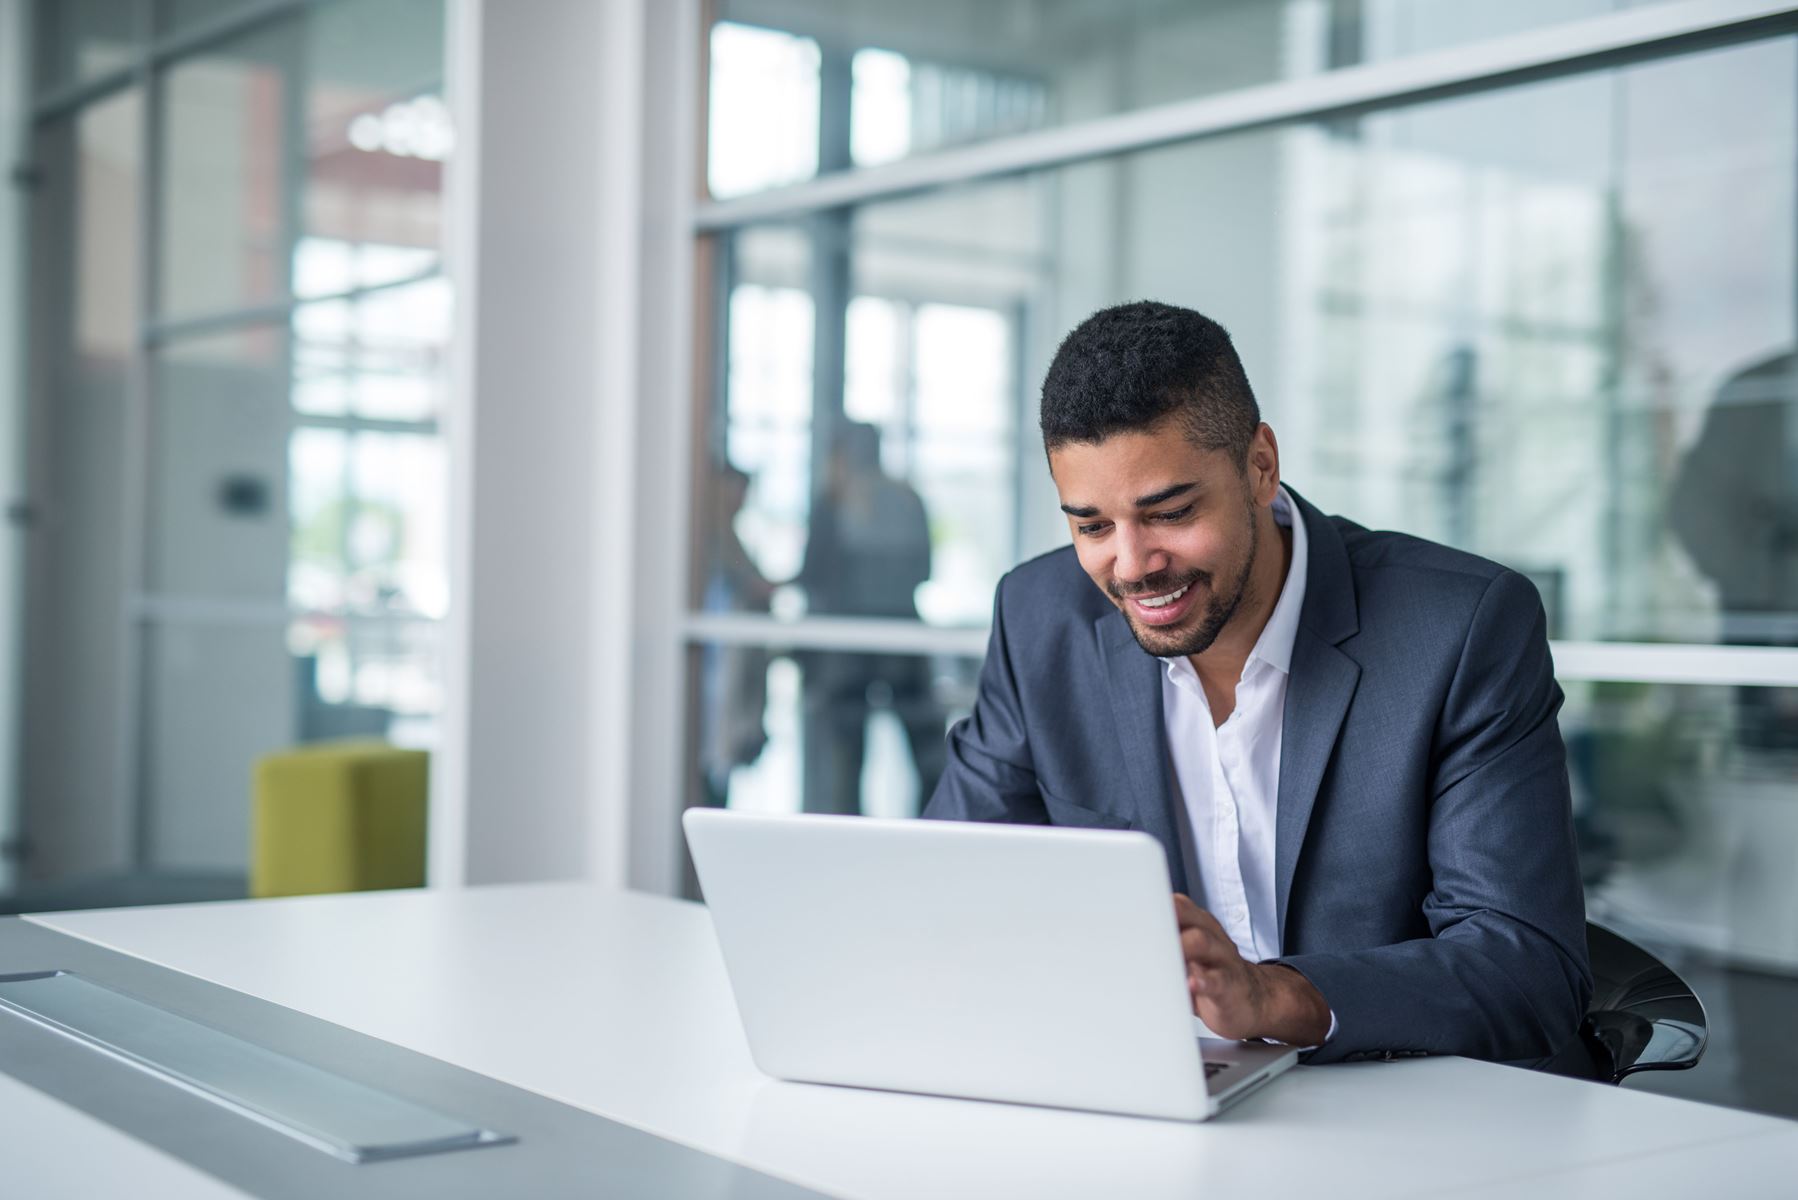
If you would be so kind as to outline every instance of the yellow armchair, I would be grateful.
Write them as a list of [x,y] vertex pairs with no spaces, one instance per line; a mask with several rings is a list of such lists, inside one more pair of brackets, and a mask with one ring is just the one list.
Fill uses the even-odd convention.
[[263,897],[423,886],[425,879],[428,755],[425,751],[397,748],[380,741],[359,740],[316,743],[266,755],[255,762],[251,830],[250,895]]

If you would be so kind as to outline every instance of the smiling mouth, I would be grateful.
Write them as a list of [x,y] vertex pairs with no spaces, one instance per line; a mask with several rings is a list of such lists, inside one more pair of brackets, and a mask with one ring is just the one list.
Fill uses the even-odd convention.
[[1195,574],[1174,589],[1157,594],[1147,595],[1125,595],[1114,590],[1113,598],[1132,623],[1145,627],[1172,626],[1184,622],[1191,614],[1201,595],[1197,588],[1199,584],[1207,582],[1202,574]]
[[1161,608],[1173,603],[1178,600],[1187,593],[1192,585],[1188,583],[1175,591],[1160,596],[1149,598],[1134,599],[1135,603],[1148,608]]

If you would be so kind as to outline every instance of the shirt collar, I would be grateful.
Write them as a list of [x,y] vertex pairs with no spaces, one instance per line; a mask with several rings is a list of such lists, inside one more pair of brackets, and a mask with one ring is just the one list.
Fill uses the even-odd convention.
[[[1292,530],[1292,554],[1280,595],[1243,668],[1245,677],[1255,661],[1261,661],[1288,676],[1306,587],[1308,558],[1308,538],[1303,517],[1283,486],[1278,489],[1271,507],[1276,524]],[[1162,658],[1170,677],[1177,679],[1193,671],[1186,655]]]
[[1250,661],[1258,658],[1279,670],[1283,674],[1290,674],[1290,666],[1307,582],[1308,540],[1303,517],[1282,485],[1278,490],[1271,511],[1277,524],[1290,527],[1292,532],[1291,559],[1279,598],[1250,655]]

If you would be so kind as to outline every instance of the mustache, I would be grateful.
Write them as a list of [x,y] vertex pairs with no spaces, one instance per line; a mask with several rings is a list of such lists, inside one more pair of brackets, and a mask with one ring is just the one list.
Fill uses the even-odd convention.
[[1114,579],[1107,582],[1106,587],[1108,594],[1118,601],[1134,596],[1151,596],[1165,594],[1196,583],[1201,583],[1208,587],[1212,584],[1212,575],[1205,570],[1195,569],[1183,574],[1164,572],[1152,575],[1126,588]]

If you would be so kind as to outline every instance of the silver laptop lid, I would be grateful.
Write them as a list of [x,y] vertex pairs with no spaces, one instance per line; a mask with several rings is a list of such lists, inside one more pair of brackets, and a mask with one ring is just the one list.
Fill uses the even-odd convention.
[[764,816],[693,808],[683,821],[755,1061],[762,1070],[779,1078],[1197,1120],[1212,1111],[1193,1029],[1163,850],[1145,833],[825,816]]

